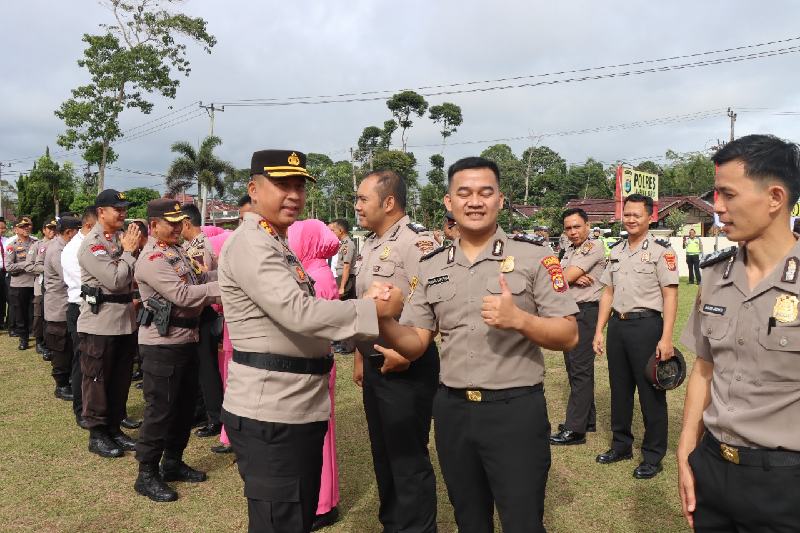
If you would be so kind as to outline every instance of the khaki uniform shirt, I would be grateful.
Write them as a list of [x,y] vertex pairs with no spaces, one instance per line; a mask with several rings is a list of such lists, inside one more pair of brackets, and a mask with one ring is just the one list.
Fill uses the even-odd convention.
[[[308,358],[328,357],[330,353],[330,340],[340,340],[354,337],[358,340],[378,337],[378,325],[374,300],[329,301],[315,298],[312,279],[305,273],[300,262],[289,249],[284,237],[279,236],[257,213],[246,213],[242,223],[226,241],[220,254],[219,283],[226,322],[233,347],[238,351],[268,353]],[[286,423],[304,423],[328,420],[330,413],[327,375],[308,375],[262,370],[230,361],[223,408],[239,416],[264,421]]]
[[47,254],[41,254],[44,258],[44,272],[43,270],[45,292],[43,306],[45,320],[49,322],[66,322],[66,313],[68,305],[68,298],[67,287],[64,281],[63,272],[61,264],[61,254],[66,244],[63,238],[59,235],[48,241]]
[[[81,284],[100,288],[104,294],[131,294],[136,259],[131,253],[123,251],[120,241],[121,231],[114,234],[104,233],[102,224],[97,223],[85,237],[78,250],[78,261],[81,268]],[[101,304],[97,314],[92,313],[88,303],[83,298],[80,304],[80,314],[77,324],[78,332],[99,335],[121,335],[133,333],[136,327],[134,307],[132,303],[119,303],[105,302]]]
[[351,265],[351,270],[350,274],[354,275],[353,265],[355,257],[356,247],[354,242],[348,235],[341,241],[338,253],[338,257],[336,265],[336,276],[341,277],[343,273],[344,264],[347,263]]
[[208,271],[215,271],[218,267],[218,262],[217,257],[206,235],[202,231],[190,242],[184,242],[183,246],[189,258],[193,259],[198,263],[206,267]]
[[573,266],[582,270],[584,274],[593,278],[595,282],[586,288],[574,284],[570,286],[570,293],[577,303],[594,302],[599,300],[604,287],[600,280],[605,268],[605,255],[602,243],[588,239],[577,247],[571,244],[565,248],[565,253],[561,261],[562,269]]
[[676,255],[673,250],[658,243],[653,235],[648,234],[637,249],[631,249],[628,239],[611,249],[609,261],[601,279],[602,285],[611,286],[614,290],[612,308],[619,313],[624,313],[648,309],[663,312],[663,304],[662,287],[679,284]]
[[6,247],[5,258],[6,271],[11,275],[10,283],[10,287],[33,287],[35,282],[35,275],[25,271],[25,267],[30,250],[39,241],[32,237],[24,242],[18,239]]
[[42,287],[44,268],[44,264],[46,252],[54,239],[42,239],[29,249],[26,260],[25,271],[35,276],[34,289],[34,296],[42,296]]
[[[148,241],[140,253],[135,265],[135,277],[144,306],[149,298],[170,301],[172,305],[171,317],[188,318],[197,318],[205,306],[220,302],[220,293],[218,283],[210,279],[216,277],[216,272],[207,273],[200,270],[196,262],[194,264],[181,246],[169,246],[153,237],[148,237]],[[185,344],[199,342],[199,328],[169,327],[166,336],[159,335],[156,324],[152,323],[148,326],[140,325],[138,332],[138,343],[144,345]]]
[[[369,289],[373,281],[392,284],[402,291],[405,299],[413,286],[417,286],[419,280],[418,275],[420,259],[424,254],[432,252],[437,247],[431,232],[419,226],[417,231],[409,226],[410,220],[408,216],[404,216],[388,229],[381,238],[372,233],[365,241],[354,271],[357,275],[356,282],[356,293],[359,298]],[[362,354],[376,353],[372,344],[384,345],[380,339],[371,343],[360,343],[356,346]]]
[[509,239],[499,226],[493,238],[472,264],[468,261],[459,246],[459,241],[422,261],[419,266],[419,283],[405,305],[400,323],[441,333],[441,383],[452,388],[502,389],[541,384],[544,376],[544,364],[541,348],[516,331],[499,329],[487,325],[481,316],[482,300],[484,296],[501,294],[499,275],[503,270],[516,305],[526,312],[543,317],[561,317],[577,314],[578,308],[567,287],[558,259],[550,253],[550,247]]
[[798,317],[798,297],[800,293],[800,242],[798,242],[772,273],[750,291],[745,269],[746,252],[741,248],[735,257],[707,267],[704,271],[698,300],[690,315],[680,341],[703,359],[712,363],[711,400],[703,415],[705,427],[720,441],[735,446],[800,450],[800,321]]

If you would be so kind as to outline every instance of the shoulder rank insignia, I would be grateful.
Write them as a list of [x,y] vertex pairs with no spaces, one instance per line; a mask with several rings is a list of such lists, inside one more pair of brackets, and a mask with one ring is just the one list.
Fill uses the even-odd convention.
[[668,240],[658,239],[654,239],[654,242],[659,245],[665,248],[669,248],[671,246]]
[[588,255],[588,254],[592,249],[594,245],[591,241],[587,239],[581,246],[579,250],[584,255]]
[[375,233],[373,232],[369,232],[369,233],[365,235],[365,239],[369,239],[375,236]]
[[410,223],[406,226],[415,232],[415,233],[419,233],[427,231],[426,227],[420,224],[416,223]]
[[618,245],[624,241],[624,239],[620,239],[608,245],[609,250],[610,249]]
[[442,246],[424,255],[420,258],[420,261],[424,261],[433,257],[441,252],[442,252],[451,248],[453,248],[450,246]]
[[792,256],[788,258],[785,264],[782,276],[780,281],[787,283],[795,283],[797,280],[797,274],[799,261],[797,257]]
[[704,256],[699,263],[700,268],[705,268],[721,262],[725,260],[736,256],[739,248],[735,246],[731,246],[731,247],[721,250],[712,253]]
[[518,234],[512,237],[512,240],[536,245],[541,246],[545,246],[545,238],[538,235]]

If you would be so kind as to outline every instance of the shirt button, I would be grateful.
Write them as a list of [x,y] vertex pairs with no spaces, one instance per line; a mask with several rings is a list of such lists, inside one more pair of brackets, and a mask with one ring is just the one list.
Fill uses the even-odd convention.
[[739,345],[743,345],[744,344],[744,340],[743,338],[739,338],[738,337],[737,342]]
[[751,306],[750,302],[748,302],[744,304],[744,308],[747,309],[749,309]]
[[742,377],[742,376],[737,374],[735,377],[736,381],[741,381]]
[[470,270],[469,272],[472,276],[474,274],[474,270]]
[[707,334],[711,334],[713,330],[711,329],[713,328],[708,327],[710,328],[707,328],[706,332]]
[[782,337],[779,342],[780,346],[785,347],[788,343],[788,341],[786,337]]
[[734,407],[732,406],[730,406],[726,409],[730,412],[733,412],[734,411]]

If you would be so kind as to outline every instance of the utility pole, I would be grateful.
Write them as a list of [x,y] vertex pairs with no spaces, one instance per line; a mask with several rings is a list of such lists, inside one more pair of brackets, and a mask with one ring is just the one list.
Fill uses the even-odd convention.
[[731,143],[735,139],[734,134],[734,126],[737,116],[737,115],[733,110],[733,109],[729,107],[727,111],[727,115],[730,119],[730,139]]
[[[207,106],[200,102],[199,104],[200,108],[205,109],[210,117],[210,136],[214,136],[215,111],[224,112],[224,106],[219,107],[215,107],[214,102]],[[199,184],[202,192],[201,225],[204,225],[206,216],[208,191],[206,187]]]

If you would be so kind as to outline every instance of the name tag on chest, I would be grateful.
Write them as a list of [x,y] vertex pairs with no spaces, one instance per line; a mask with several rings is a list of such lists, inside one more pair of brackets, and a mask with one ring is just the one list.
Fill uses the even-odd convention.
[[426,281],[428,286],[433,286],[438,284],[445,283],[449,281],[449,276],[447,275],[441,275],[443,276],[432,277],[434,278],[430,278]]

